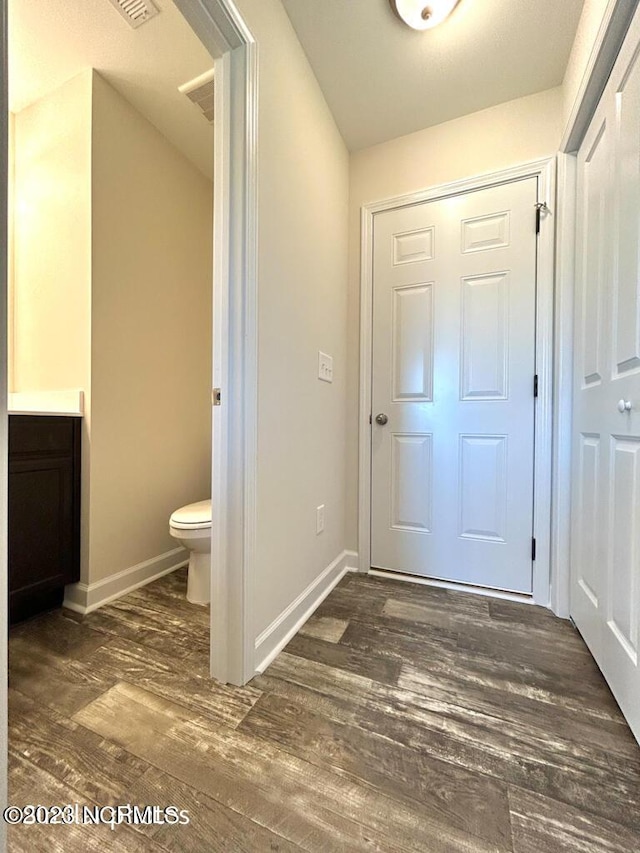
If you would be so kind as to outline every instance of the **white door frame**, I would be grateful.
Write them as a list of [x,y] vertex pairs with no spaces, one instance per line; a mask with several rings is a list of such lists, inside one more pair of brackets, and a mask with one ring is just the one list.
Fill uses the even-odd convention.
[[[503,171],[474,177],[366,205],[361,209],[361,271],[359,449],[359,554],[361,571],[368,572],[371,564],[371,440],[372,354],[373,230],[374,216],[379,213],[533,177],[538,178],[539,198],[548,205],[547,215],[543,216],[537,249],[536,342],[536,372],[539,377],[539,392],[535,412],[535,454],[534,535],[537,547],[533,576],[533,602],[546,606],[550,605],[551,553],[551,489],[552,457],[554,272],[555,244],[554,227],[555,215],[555,158],[523,164]],[[529,597],[496,592],[495,594],[520,599]],[[432,581],[436,585],[457,586],[446,582]],[[533,227],[535,212],[532,208],[531,214]]]
[[177,6],[210,53],[215,57],[215,117],[214,210],[213,387],[221,390],[221,404],[212,408],[212,564],[210,646],[210,673],[220,681],[243,685],[254,675],[252,619],[252,586],[254,575],[256,524],[257,409],[257,175],[258,75],[257,44],[232,0],[175,0]]

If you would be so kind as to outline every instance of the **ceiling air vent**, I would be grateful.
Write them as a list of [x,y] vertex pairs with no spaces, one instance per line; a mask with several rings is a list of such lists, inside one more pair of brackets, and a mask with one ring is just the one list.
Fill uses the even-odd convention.
[[212,69],[179,87],[179,92],[187,96],[200,110],[209,123],[213,123],[214,117],[214,70]]
[[128,23],[133,28],[137,28],[159,13],[159,9],[149,0],[108,0]]

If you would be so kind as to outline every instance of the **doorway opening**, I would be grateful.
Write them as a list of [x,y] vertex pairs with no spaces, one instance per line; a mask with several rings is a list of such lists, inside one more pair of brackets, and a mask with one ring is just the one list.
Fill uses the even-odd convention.
[[[109,629],[126,636],[139,629],[165,633],[167,650],[180,648],[180,622],[191,618],[201,627],[200,645],[208,657],[209,619],[204,611],[183,606],[180,596],[173,600],[174,618],[168,620],[141,596],[140,587],[182,566],[190,554],[167,520],[179,506],[210,497],[213,208],[213,124],[210,115],[190,99],[205,88],[215,62],[172,2],[143,21],[120,14],[107,2],[92,0],[77,10],[71,29],[69,3],[37,4],[9,2],[10,248],[9,287],[9,410],[9,445],[9,520],[10,616],[14,622],[57,604],[85,616],[109,604]],[[117,602],[127,592],[126,607]]]
[[[255,313],[256,156],[256,63],[254,39],[233,5],[223,0],[212,0],[204,4],[186,1],[171,6],[171,11],[199,46],[199,53],[208,56],[206,76],[210,76],[211,57],[215,57],[215,113],[218,119],[206,149],[214,158],[220,193],[216,193],[214,225],[202,215],[193,226],[201,229],[210,246],[213,232],[215,266],[213,299],[216,303],[213,376],[209,375],[201,390],[216,441],[209,435],[198,473],[206,479],[212,470],[212,521],[218,532],[213,547],[211,586],[215,601],[212,608],[209,670],[216,678],[244,683],[251,675],[246,638],[248,586],[243,572],[251,557],[253,503],[252,481],[255,438],[255,354],[252,350],[256,337],[238,339],[229,332],[240,325],[251,330]],[[98,592],[107,599],[120,595],[122,579],[117,571]],[[141,237],[152,232],[156,211],[150,212],[147,232],[140,218],[131,217],[130,230]],[[143,171],[148,165],[144,157],[126,159],[124,152],[122,168]],[[89,70],[84,81],[84,93],[94,94],[95,74]],[[148,561],[143,560],[134,567],[143,572],[142,583],[150,579]],[[211,309],[194,310],[203,325],[210,323]],[[151,29],[168,9],[163,6],[159,15],[143,25]],[[115,524],[111,536],[116,539],[129,531]],[[211,344],[201,361],[211,371]],[[227,571],[229,558],[234,559],[234,574],[229,581]],[[155,431],[147,430],[146,439],[151,446],[157,438]],[[78,592],[87,599],[92,584],[86,583]],[[188,104],[196,121],[204,120],[195,106]],[[162,555],[171,561],[181,548]],[[121,246],[115,238],[110,248],[116,253]],[[158,574],[175,568],[165,562]],[[115,298],[112,313],[118,316],[118,302]],[[107,2],[102,12],[114,15]],[[191,151],[187,159],[196,160],[198,152]],[[148,294],[151,305],[154,297],[152,285]],[[91,139],[88,147],[91,155],[95,141]],[[238,110],[231,111],[231,98]],[[217,393],[212,395],[211,386],[217,386]],[[209,248],[209,277],[212,263]],[[165,537],[168,526],[163,517]],[[211,285],[207,295],[211,303]],[[171,135],[163,129],[162,137]]]

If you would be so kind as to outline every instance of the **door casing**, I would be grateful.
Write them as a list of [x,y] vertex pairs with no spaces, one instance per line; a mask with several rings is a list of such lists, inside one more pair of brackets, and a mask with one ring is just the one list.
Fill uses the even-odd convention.
[[[525,164],[499,172],[482,175],[366,205],[361,209],[361,273],[359,447],[359,561],[361,571],[368,572],[371,563],[371,431],[369,420],[371,413],[372,348],[373,246],[373,221],[377,213],[436,200],[532,177],[538,178],[539,199],[547,204],[547,210],[542,217],[537,250],[536,339],[536,372],[539,378],[539,393],[535,410],[534,511],[534,533],[537,549],[533,572],[533,597],[491,591],[493,595],[549,606],[551,601],[551,517],[553,393],[553,352],[555,225],[555,158]],[[418,582],[456,588],[456,584],[410,578]],[[536,212],[531,210],[532,222]]]
[[221,391],[221,404],[212,406],[212,537],[211,559],[210,674],[218,680],[242,685],[255,675],[252,606],[256,528],[257,409],[257,242],[258,212],[257,189],[258,165],[258,45],[233,0],[175,0],[176,5],[215,60],[214,172],[215,176],[213,255],[213,386]]

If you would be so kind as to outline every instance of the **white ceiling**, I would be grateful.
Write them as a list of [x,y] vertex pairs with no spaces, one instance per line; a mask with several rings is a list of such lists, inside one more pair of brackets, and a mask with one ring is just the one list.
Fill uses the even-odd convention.
[[107,0],[9,0],[9,101],[11,110],[16,113],[88,67],[93,67],[206,175],[211,178],[213,167],[213,129],[196,106],[176,88],[212,68],[213,60],[171,0],[154,0],[161,13],[137,29],[133,30]]
[[395,17],[387,0],[282,0],[349,149],[356,150],[516,98],[557,86],[561,84],[584,0],[461,0],[449,19],[435,29],[424,32],[413,31]]

